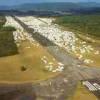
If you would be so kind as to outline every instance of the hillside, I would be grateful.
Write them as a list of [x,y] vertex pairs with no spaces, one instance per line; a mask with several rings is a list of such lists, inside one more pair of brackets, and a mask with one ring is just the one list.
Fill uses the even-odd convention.
[[2,9],[6,10],[10,9],[23,10],[35,10],[46,11],[50,10],[51,11],[66,11],[64,12],[69,11],[81,9],[88,9],[98,7],[100,7],[100,3],[91,2],[89,3],[82,3],[84,2],[79,3],[65,2],[67,3],[63,2],[58,3],[60,2],[55,2],[53,3],[28,3],[20,5],[10,6],[2,6],[1,5],[0,10],[4,10]]
[[61,17],[56,20],[56,23],[61,25],[65,27],[75,31],[86,35],[86,34],[95,36],[96,37],[100,37],[100,22],[99,18],[100,20],[100,15],[79,15],[81,16],[77,15],[72,15],[74,16],[67,16]]
[[62,3],[64,2],[60,3],[59,2],[57,3],[43,3],[37,4],[39,3],[35,4],[24,4],[17,6],[13,7],[16,9],[21,10],[47,10],[60,11],[67,11],[74,10],[77,9],[75,10],[79,9],[90,8],[96,7],[100,7],[100,4],[91,2],[92,3],[70,3],[72,2]]

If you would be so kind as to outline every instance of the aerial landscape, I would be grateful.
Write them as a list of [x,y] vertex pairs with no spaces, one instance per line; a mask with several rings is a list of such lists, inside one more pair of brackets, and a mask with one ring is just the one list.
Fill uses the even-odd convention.
[[92,0],[34,0],[1,0],[0,3],[0,100],[100,100],[100,1]]

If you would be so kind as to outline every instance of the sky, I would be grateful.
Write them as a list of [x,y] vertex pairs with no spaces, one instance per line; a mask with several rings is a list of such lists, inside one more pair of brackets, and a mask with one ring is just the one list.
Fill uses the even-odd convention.
[[25,3],[34,3],[47,2],[100,2],[100,0],[0,0],[0,5],[17,5]]

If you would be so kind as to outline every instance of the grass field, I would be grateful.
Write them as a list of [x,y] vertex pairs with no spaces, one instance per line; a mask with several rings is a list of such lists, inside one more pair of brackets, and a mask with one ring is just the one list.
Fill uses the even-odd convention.
[[66,28],[73,30],[73,31],[87,35],[91,35],[97,37],[99,37],[100,39],[100,15],[72,15],[70,16],[65,16],[57,18],[55,22],[60,25],[64,26]]
[[[51,62],[52,62],[55,69],[58,65],[58,62],[56,60],[52,60],[55,58],[49,54],[41,45],[37,46],[37,43],[31,44],[28,40],[24,40],[26,41],[21,42],[19,47],[18,48],[19,54],[11,56],[5,57],[1,57],[0,60],[0,82],[4,83],[8,82],[6,83],[15,83],[32,82],[39,82],[39,81],[47,79],[55,76],[59,74],[59,72],[54,73],[50,71],[47,71],[45,67],[46,66]],[[45,55],[48,62],[46,65],[42,60],[40,59],[44,57]],[[23,68],[23,67],[25,67],[24,71]]]
[[13,35],[13,31],[14,31],[16,30],[12,27],[9,26],[7,27],[2,26],[5,24],[6,20],[3,16],[0,16],[0,57],[4,56],[8,56],[18,53],[16,45],[14,42]]
[[76,89],[74,96],[69,99],[70,100],[98,100],[98,99],[95,95],[88,91],[89,90],[85,88],[81,83],[82,82],[79,82]]

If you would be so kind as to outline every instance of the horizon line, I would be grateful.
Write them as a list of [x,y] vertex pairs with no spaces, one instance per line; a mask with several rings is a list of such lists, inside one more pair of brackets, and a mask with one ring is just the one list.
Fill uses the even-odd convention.
[[16,6],[26,4],[36,4],[49,3],[100,3],[100,2],[90,1],[92,2],[88,1],[76,1],[78,2],[70,1],[65,2],[67,1],[57,1],[53,2],[52,0],[52,2],[48,1],[49,2],[28,2],[19,4],[15,4],[7,5],[8,4],[4,5],[0,4],[0,6]]

